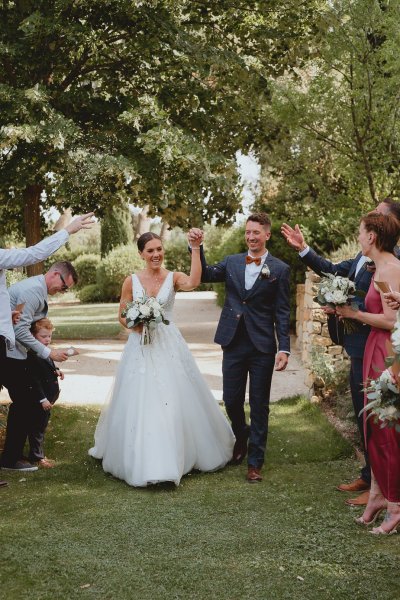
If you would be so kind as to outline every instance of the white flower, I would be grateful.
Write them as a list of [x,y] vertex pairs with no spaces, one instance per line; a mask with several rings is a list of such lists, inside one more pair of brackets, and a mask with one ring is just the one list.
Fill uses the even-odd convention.
[[145,304],[143,305],[141,305],[139,309],[141,315],[147,317],[151,315],[151,308]]
[[399,321],[396,321],[394,328],[391,335],[391,340],[393,348],[396,354],[400,354],[400,325]]
[[261,270],[261,276],[262,278],[266,278],[270,277],[270,270],[268,266],[269,265],[264,264]]
[[388,419],[396,417],[398,412],[397,408],[393,405],[390,405],[383,408],[381,413],[381,417]]
[[139,311],[136,307],[133,307],[129,308],[126,314],[127,319],[134,321],[139,315]]

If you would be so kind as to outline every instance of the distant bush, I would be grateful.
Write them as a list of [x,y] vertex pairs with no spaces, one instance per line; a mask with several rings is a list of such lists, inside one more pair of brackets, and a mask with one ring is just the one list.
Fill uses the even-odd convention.
[[342,261],[354,258],[360,252],[360,248],[359,243],[355,240],[351,240],[346,242],[340,246],[337,250],[333,251],[330,255],[330,260],[334,263],[338,263]]
[[108,255],[114,248],[131,244],[133,240],[133,236],[132,221],[128,206],[125,202],[121,204],[111,205],[106,208],[104,217],[101,221],[101,255],[104,256]]
[[136,247],[132,245],[120,246],[114,249],[102,260],[97,269],[96,277],[97,283],[100,289],[103,301],[118,301],[120,297],[121,289],[124,279],[130,274],[142,268],[143,264]]
[[100,287],[96,284],[89,284],[79,289],[76,294],[78,297],[81,303],[98,303],[104,301]]
[[176,237],[168,241],[164,245],[165,254],[164,265],[168,270],[173,271],[183,272],[188,274],[190,272],[191,258],[190,254],[188,250],[188,245],[186,237],[182,235],[181,237]]
[[73,261],[73,265],[77,271],[78,277],[78,282],[75,289],[80,289],[89,285],[96,283],[96,271],[101,259],[99,254],[82,254]]

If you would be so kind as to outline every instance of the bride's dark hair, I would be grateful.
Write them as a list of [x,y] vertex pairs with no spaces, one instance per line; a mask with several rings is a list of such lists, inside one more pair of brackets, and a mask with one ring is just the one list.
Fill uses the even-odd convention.
[[145,246],[150,240],[155,239],[162,241],[160,236],[152,232],[146,232],[139,237],[137,241],[137,246],[140,253],[144,250]]

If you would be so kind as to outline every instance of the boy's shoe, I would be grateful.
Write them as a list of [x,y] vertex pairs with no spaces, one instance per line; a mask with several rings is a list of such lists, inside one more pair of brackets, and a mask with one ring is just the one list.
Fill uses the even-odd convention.
[[26,462],[18,461],[12,465],[3,465],[0,467],[4,470],[14,471],[25,472],[30,472],[37,471],[38,467]]
[[0,480],[0,487],[4,487],[8,486],[8,482],[4,481],[5,480]]

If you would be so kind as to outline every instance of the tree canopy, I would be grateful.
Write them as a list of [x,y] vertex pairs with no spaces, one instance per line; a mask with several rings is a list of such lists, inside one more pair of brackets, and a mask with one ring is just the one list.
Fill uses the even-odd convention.
[[271,87],[271,100],[266,107],[270,122],[274,124],[277,134],[273,140],[259,147],[259,157],[262,167],[262,189],[258,206],[271,208],[283,219],[299,220],[314,231],[314,236],[322,245],[329,239],[332,247],[337,247],[349,233],[354,234],[359,216],[385,196],[400,197],[400,114],[399,110],[400,66],[398,55],[400,40],[400,2],[396,0],[388,1],[366,0],[333,0],[319,16],[318,27],[321,35],[315,37],[315,44],[306,65],[275,79]]
[[145,206],[172,224],[200,223],[211,219],[226,222],[237,212],[240,200],[240,187],[235,161],[236,150],[246,150],[275,134],[265,120],[272,79],[301,65],[309,51],[308,39],[313,32],[316,7],[324,3],[316,0],[298,1],[265,0],[257,2],[240,0],[4,0],[0,4],[0,205],[4,230],[14,227],[18,215],[25,214],[25,231],[28,243],[35,242],[40,235],[40,214],[43,207],[71,207],[76,211],[95,210],[100,217],[106,206],[128,202]]

